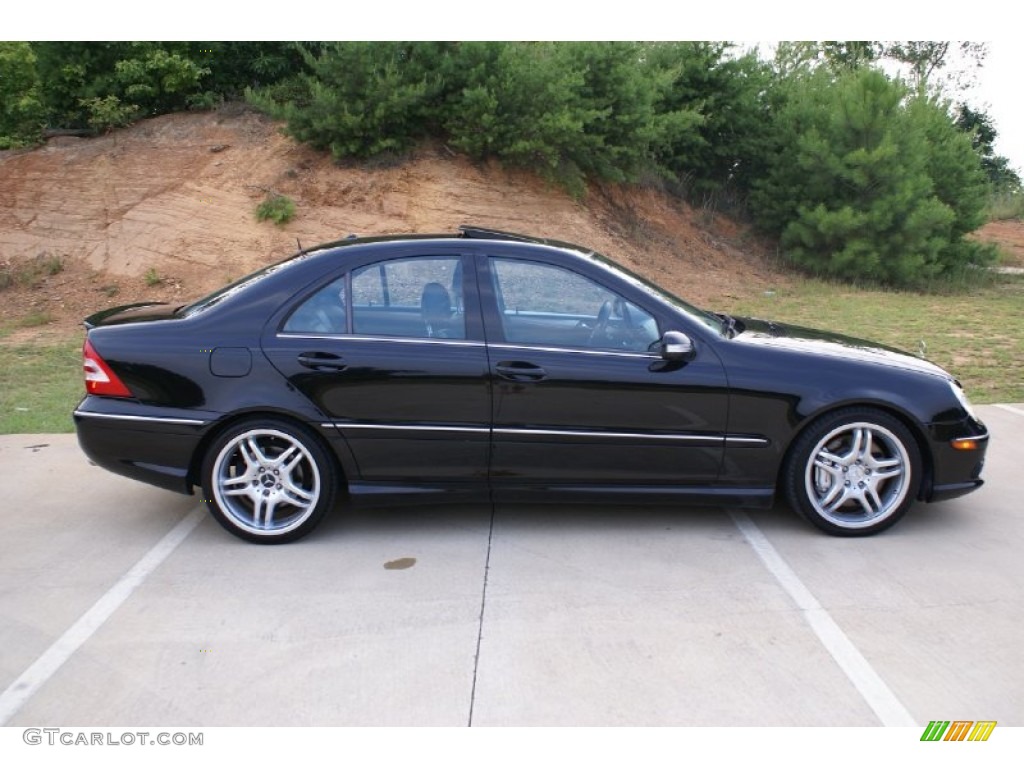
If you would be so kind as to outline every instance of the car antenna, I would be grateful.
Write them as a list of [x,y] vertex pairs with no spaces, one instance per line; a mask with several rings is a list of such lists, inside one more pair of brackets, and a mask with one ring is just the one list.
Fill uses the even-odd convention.
[[296,241],[298,246],[298,249],[301,253],[302,249],[301,243],[298,237],[296,237]]

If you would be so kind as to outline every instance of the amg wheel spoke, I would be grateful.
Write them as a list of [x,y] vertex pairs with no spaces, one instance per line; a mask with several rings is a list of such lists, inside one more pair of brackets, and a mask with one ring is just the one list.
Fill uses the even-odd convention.
[[253,499],[252,522],[257,527],[263,527],[261,520],[261,509],[262,508],[264,496],[256,494]]
[[861,457],[861,449],[863,441],[863,429],[858,428],[853,431],[851,446],[845,456],[847,461]]
[[[288,458],[298,450],[297,446],[293,444],[275,458],[274,463],[275,466],[280,467],[286,462]],[[301,461],[301,454],[299,454],[299,458]]]
[[247,442],[249,448],[257,463],[261,465],[266,465],[271,463],[269,458],[264,454],[261,448],[254,438],[250,437]]
[[267,500],[265,517],[263,525],[264,528],[269,528],[272,526],[274,517],[274,511],[277,504],[276,498],[272,497]]
[[873,442],[873,432],[869,429],[861,430],[863,441],[861,448],[857,455],[861,460],[869,460],[872,458]]
[[875,487],[874,486],[870,486],[866,489],[865,496],[870,498],[870,502],[874,506],[876,513],[883,511],[883,503]]
[[863,508],[868,517],[874,517],[877,513],[876,509],[873,508],[865,493],[862,493],[857,496],[857,499]]
[[315,497],[316,493],[307,491],[289,481],[284,484],[284,491],[289,497],[294,499],[294,503],[298,506],[306,507]]
[[820,504],[824,507],[828,509],[830,504],[839,496],[843,494],[845,501],[844,487],[842,483],[837,481],[833,483],[832,487],[826,495],[820,500]]
[[814,467],[827,473],[833,478],[838,479],[841,474],[841,472],[837,466],[833,466],[828,460],[823,460],[819,453],[819,458],[814,461]]

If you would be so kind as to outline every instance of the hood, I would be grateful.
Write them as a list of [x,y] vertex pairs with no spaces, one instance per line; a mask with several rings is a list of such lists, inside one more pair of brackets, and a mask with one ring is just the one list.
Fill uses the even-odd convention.
[[161,320],[176,319],[175,310],[177,308],[165,303],[153,302],[145,302],[116,307],[100,311],[84,319],[83,323],[87,329],[103,326]]
[[906,352],[874,342],[830,332],[753,318],[738,318],[738,324],[743,330],[732,340],[736,342],[781,349],[818,356],[841,358],[900,368],[952,379],[951,375],[935,364]]

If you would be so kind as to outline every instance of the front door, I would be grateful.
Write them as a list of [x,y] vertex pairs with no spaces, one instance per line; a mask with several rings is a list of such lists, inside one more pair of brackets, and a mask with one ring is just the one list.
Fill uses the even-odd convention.
[[491,477],[495,487],[538,486],[550,487],[643,486],[709,486],[716,480],[722,460],[727,411],[727,385],[722,365],[711,347],[702,347],[694,359],[684,364],[669,363],[651,350],[664,330],[651,312],[595,279],[555,264],[510,257],[490,257],[482,266],[480,278],[494,391]]

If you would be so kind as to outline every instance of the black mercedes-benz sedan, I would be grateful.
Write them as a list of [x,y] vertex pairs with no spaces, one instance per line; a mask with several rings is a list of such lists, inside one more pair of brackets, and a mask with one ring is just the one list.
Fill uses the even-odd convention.
[[461,500],[680,503],[739,507],[766,506],[781,492],[796,511],[829,534],[863,536],[892,526],[915,500],[936,501],[979,488],[988,435],[953,376],[929,362],[864,341],[819,331],[702,311],[583,247],[467,226],[455,235],[351,239],[311,248],[184,307],[144,304],[107,310],[88,317],[83,351],[86,395],[73,414],[81,447],[91,460],[108,470],[184,494],[199,488],[213,515],[229,531],[252,542],[275,543],[297,539],[314,528],[337,501]]

